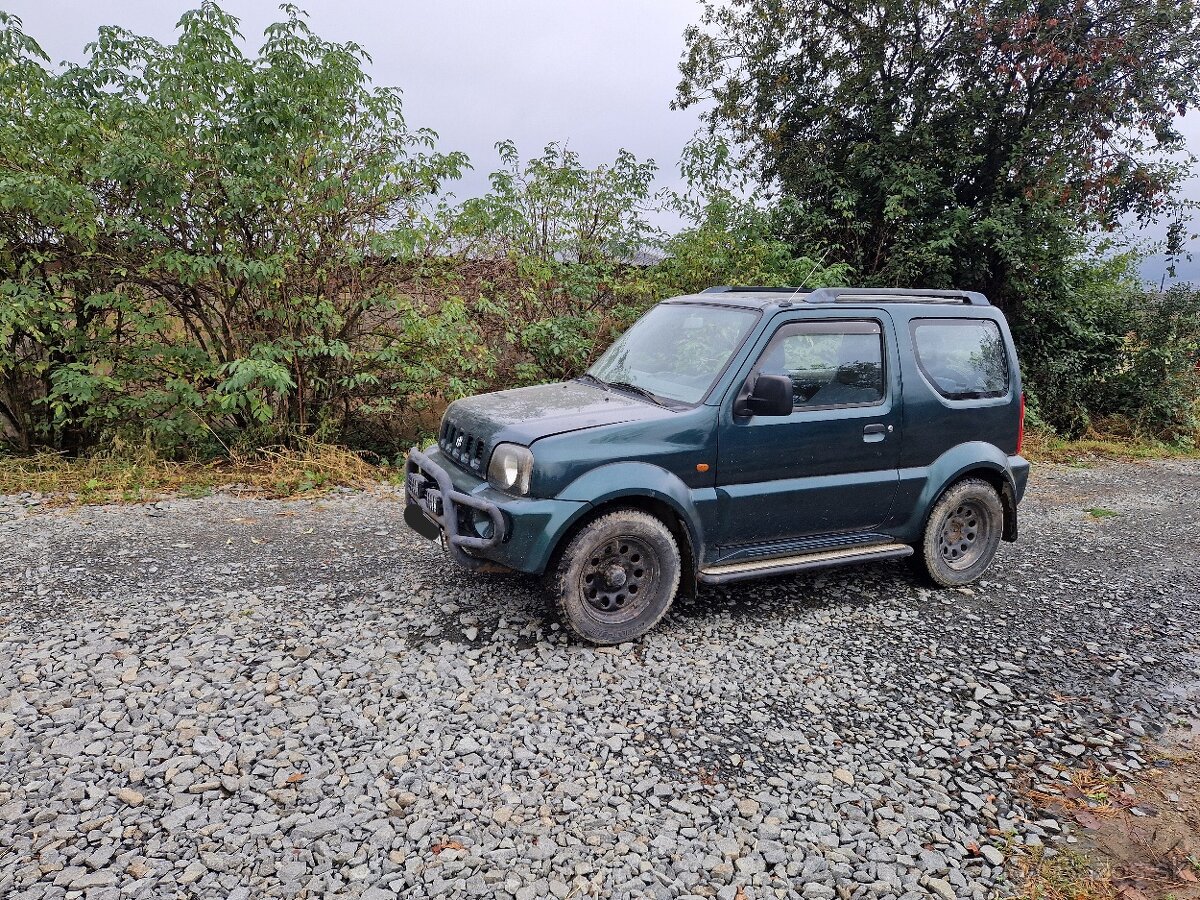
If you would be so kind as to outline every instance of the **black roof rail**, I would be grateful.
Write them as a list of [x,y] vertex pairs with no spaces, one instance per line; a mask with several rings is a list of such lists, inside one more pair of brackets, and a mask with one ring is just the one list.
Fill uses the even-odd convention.
[[781,286],[775,286],[771,287],[763,286],[719,285],[706,288],[700,293],[785,293],[789,294],[806,293],[812,289]]
[[983,294],[971,291],[927,289],[870,288],[820,288],[805,295],[805,301],[813,303],[840,302],[884,302],[962,304],[986,306],[990,303]]
[[991,305],[982,293],[971,291],[928,289],[867,288],[834,287],[809,289],[780,287],[714,286],[704,290],[703,293],[779,293],[796,294],[805,302],[814,304],[842,302],[940,303],[985,306]]

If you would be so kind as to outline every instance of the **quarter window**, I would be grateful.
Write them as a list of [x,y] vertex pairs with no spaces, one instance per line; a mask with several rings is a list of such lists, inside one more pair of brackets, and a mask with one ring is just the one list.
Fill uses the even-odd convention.
[[789,377],[793,385],[794,409],[807,409],[880,404],[884,396],[882,336],[880,325],[875,321],[798,322],[784,326],[776,334],[760,359],[758,370],[760,374],[781,374]]
[[932,320],[913,320],[912,331],[918,364],[925,378],[944,397],[952,400],[975,399],[1005,396],[1009,390],[1009,372],[1006,348],[998,325],[992,320],[964,319]]

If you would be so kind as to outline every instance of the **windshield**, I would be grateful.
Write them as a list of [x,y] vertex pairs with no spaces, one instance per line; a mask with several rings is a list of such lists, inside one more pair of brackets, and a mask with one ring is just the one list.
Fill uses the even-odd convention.
[[612,344],[588,371],[590,375],[614,386],[628,385],[667,401],[694,405],[703,399],[758,317],[757,311],[730,307],[682,304],[663,304],[653,308]]

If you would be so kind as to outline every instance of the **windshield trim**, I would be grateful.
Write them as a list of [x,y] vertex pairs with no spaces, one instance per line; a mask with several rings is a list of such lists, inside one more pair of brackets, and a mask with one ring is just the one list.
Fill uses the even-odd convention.
[[[755,334],[763,316],[763,309],[728,303],[693,300],[681,300],[670,298],[658,303],[648,309],[635,321],[634,325],[652,310],[662,305],[683,306],[699,306],[732,310],[750,313],[754,316],[742,339],[731,351],[725,364],[714,376],[712,381],[702,396],[696,401],[691,403],[673,398],[662,398],[670,402],[660,408],[672,411],[690,410],[706,404],[731,367],[745,348],[748,342]],[[592,367],[597,363],[593,362],[585,372],[600,381],[599,377],[591,373]]]

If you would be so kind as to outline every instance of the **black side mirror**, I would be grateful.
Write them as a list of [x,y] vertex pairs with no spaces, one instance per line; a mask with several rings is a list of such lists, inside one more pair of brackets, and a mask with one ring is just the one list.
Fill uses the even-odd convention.
[[791,378],[785,375],[773,375],[759,374],[754,382],[749,395],[745,400],[745,412],[752,415],[771,416],[786,416],[791,414],[794,408],[793,385]]

